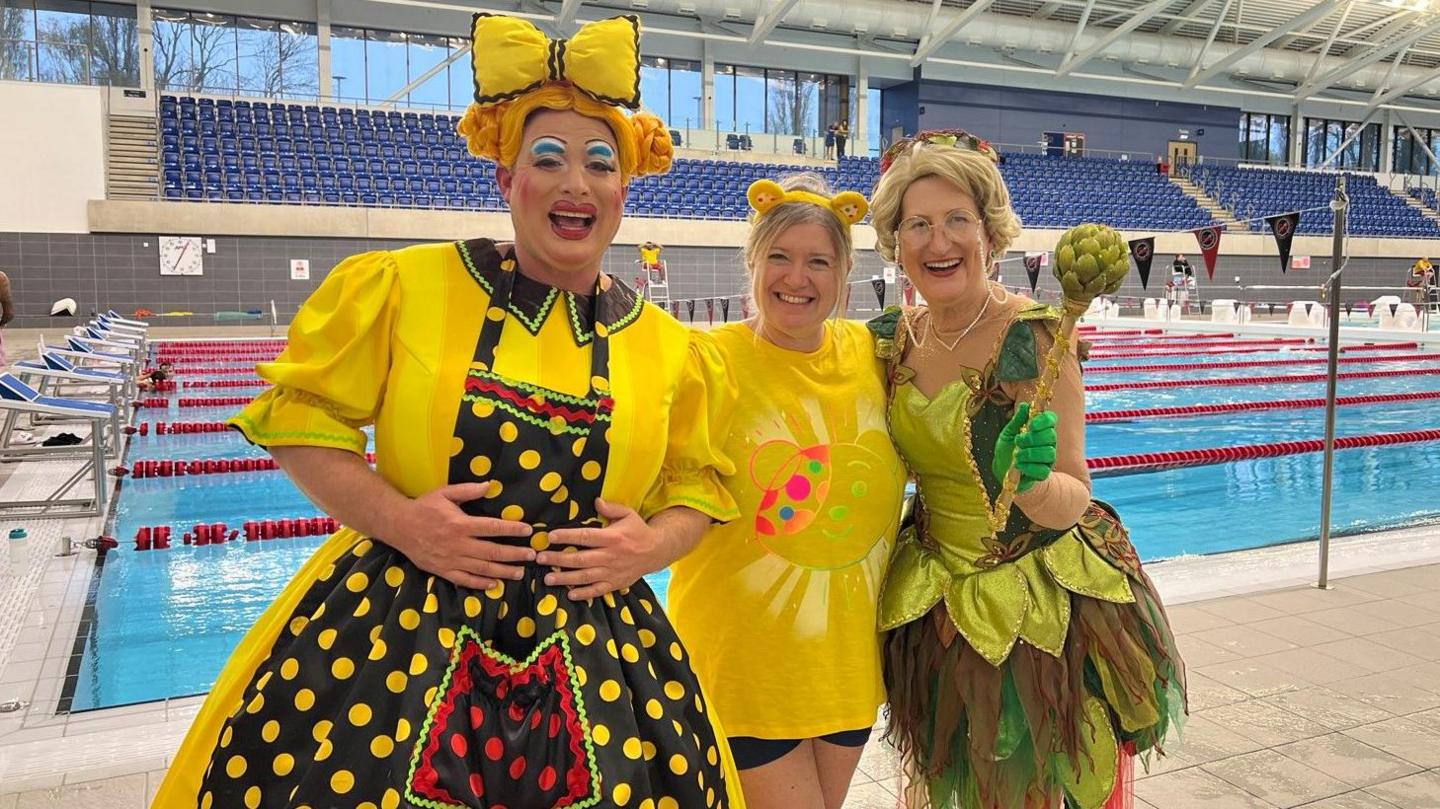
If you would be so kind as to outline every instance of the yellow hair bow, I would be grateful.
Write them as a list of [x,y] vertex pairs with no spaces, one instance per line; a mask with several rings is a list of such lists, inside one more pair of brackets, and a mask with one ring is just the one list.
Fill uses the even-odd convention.
[[747,190],[747,198],[752,208],[762,216],[780,204],[794,202],[801,202],[815,205],[831,212],[846,226],[852,226],[862,220],[869,210],[868,204],[863,195],[854,191],[844,191],[831,198],[805,191],[797,190],[786,191],[779,183],[768,179],[761,179],[752,183]]
[[478,12],[473,18],[471,59],[475,82],[475,102],[483,106],[507,101],[550,82],[567,82],[597,101],[636,110],[640,105],[639,19],[634,16],[626,15],[583,25],[573,38],[552,40],[527,20]]

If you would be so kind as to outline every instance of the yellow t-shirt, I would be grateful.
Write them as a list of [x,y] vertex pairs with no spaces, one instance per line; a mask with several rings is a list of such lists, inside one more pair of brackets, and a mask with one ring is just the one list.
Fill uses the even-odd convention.
[[648,266],[658,266],[659,260],[661,249],[657,247],[651,248],[640,247],[639,250],[643,263]]
[[740,519],[713,527],[695,550],[673,566],[667,610],[688,649],[703,686],[732,736],[792,739],[871,727],[884,697],[876,616],[878,595],[897,527],[906,474],[888,435],[882,374],[868,330],[858,322],[836,321],[828,325],[823,348],[808,354],[783,349],[758,337],[746,324],[733,324],[709,331],[740,391],[723,449],[735,468],[720,480],[741,511]]

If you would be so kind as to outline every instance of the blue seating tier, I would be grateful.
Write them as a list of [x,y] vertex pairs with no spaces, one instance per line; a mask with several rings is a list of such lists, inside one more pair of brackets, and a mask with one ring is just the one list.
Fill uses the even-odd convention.
[[[1310,235],[1325,235],[1333,232],[1334,216],[1328,206],[1334,195],[1338,174],[1331,172],[1280,170],[1202,165],[1192,168],[1192,179],[1239,217],[1250,218],[1303,210],[1298,233]],[[1350,204],[1347,216],[1347,232],[1357,235],[1426,238],[1440,238],[1440,228],[1420,211],[1378,184],[1374,175],[1347,173],[1347,186]],[[1251,229],[1264,230],[1263,223]]]

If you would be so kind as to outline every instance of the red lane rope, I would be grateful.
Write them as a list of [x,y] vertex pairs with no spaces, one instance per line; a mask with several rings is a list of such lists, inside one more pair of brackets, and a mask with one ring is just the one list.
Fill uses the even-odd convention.
[[[273,458],[267,457],[250,458],[192,459],[148,459],[134,461],[130,467],[117,467],[113,472],[120,476],[128,475],[135,479],[271,471],[280,469]],[[367,453],[366,457],[367,463],[375,463],[374,453]]]
[[[248,520],[243,523],[243,531],[246,541],[266,540],[331,534],[339,529],[339,524],[332,518],[324,516],[258,520]],[[193,530],[183,533],[183,544],[199,546],[222,544],[236,540],[242,532],[242,529],[231,529],[225,522],[195,524]],[[136,551],[169,550],[173,530],[170,525],[157,526],[143,526],[138,529],[134,539]]]
[[[1215,341],[1207,340],[1198,340],[1191,342],[1150,346],[1142,345],[1135,345],[1115,346],[1139,352],[1162,351],[1173,351],[1179,348],[1222,348],[1231,347],[1250,348],[1266,346],[1278,347],[1309,344],[1315,341],[1301,338],[1291,339]],[[1113,346],[1096,346],[1100,348],[1110,348]]]
[[[230,429],[228,423],[219,421],[199,422],[168,422],[158,421],[154,423],[153,431],[155,435],[209,433],[224,432]],[[151,422],[139,422],[138,427],[138,433],[142,436],[148,436],[152,429]]]
[[[175,406],[182,408],[243,405],[251,403],[254,397],[221,397],[187,398],[182,397],[175,402]],[[141,407],[165,409],[173,403],[163,397],[150,397],[136,401],[137,405]]]
[[[1144,344],[1154,342],[1181,342],[1198,338],[1206,340],[1218,341],[1222,339],[1235,339],[1240,337],[1233,333],[1185,333],[1148,335],[1107,339],[1108,335],[1098,334],[1092,338],[1087,336],[1087,341],[1099,345],[1106,345],[1115,343],[1128,344]],[[1239,338],[1243,341],[1256,341],[1272,338]]]
[[[1322,398],[1298,399],[1209,404],[1120,410],[1090,411],[1086,413],[1086,423],[1101,423],[1151,418],[1186,416],[1200,416],[1241,412],[1283,409],[1300,409],[1324,407],[1326,400]],[[1440,399],[1440,391],[1426,391],[1415,393],[1379,394],[1343,397],[1336,397],[1337,406],[1425,401]]]
[[184,389],[209,388],[237,388],[260,387],[270,387],[273,383],[252,376],[246,379],[220,380],[208,380],[185,382],[180,382],[180,387]]
[[[1280,350],[1272,347],[1244,347],[1229,349],[1169,350],[1170,349],[1139,352],[1118,352],[1092,351],[1088,356],[1089,360],[1147,358],[1167,356],[1209,355],[1218,354],[1241,354],[1274,352]],[[1369,351],[1412,349],[1418,348],[1418,343],[1389,343],[1341,347],[1341,353]],[[1309,346],[1283,347],[1287,353],[1310,352],[1323,352],[1329,349],[1325,346]]]
[[[1297,383],[1322,381],[1327,379],[1327,374],[1303,374],[1245,378],[1230,377],[1210,379],[1141,381],[1086,385],[1086,391],[1107,391],[1207,386],[1241,386]],[[1410,370],[1386,370],[1340,373],[1338,379],[1360,379],[1405,376],[1426,376],[1440,374],[1440,368]]]
[[[1087,459],[1089,470],[1103,472],[1136,471],[1150,471],[1316,452],[1324,450],[1324,441],[1319,439],[1262,444],[1101,457]],[[1335,449],[1345,449],[1427,442],[1440,440],[1440,429],[1423,430],[1336,438]]]
[[[1085,373],[1108,373],[1164,371],[1201,371],[1211,369],[1303,365],[1322,365],[1328,363],[1328,358],[1298,358],[1294,359],[1254,360],[1201,363],[1153,364],[1145,365],[1086,367]],[[1338,363],[1440,362],[1440,352],[1431,354],[1377,355],[1338,358]]]

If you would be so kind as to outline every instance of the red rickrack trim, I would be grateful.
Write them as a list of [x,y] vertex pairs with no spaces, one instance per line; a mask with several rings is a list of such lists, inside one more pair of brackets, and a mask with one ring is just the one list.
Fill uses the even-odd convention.
[[[1322,365],[1328,362],[1328,358],[1298,358],[1292,359],[1229,361],[1223,362],[1138,365],[1124,366],[1086,366],[1085,370],[1087,374],[1151,371],[1200,371],[1212,369],[1303,365]],[[1440,362],[1440,353],[1426,354],[1390,355],[1348,357],[1339,357],[1338,363],[1366,363],[1411,362],[1425,363]]]
[[[1231,377],[1211,379],[1142,381],[1086,385],[1085,391],[1106,391],[1209,386],[1236,386],[1285,384],[1322,381],[1327,379],[1327,374],[1288,375],[1265,377],[1237,378]],[[1426,376],[1440,374],[1440,368],[1409,370],[1385,370],[1339,373],[1337,379],[1361,379],[1403,376]]]
[[[1324,441],[1319,439],[1263,444],[1102,457],[1087,459],[1087,465],[1091,471],[1119,470],[1130,471],[1167,469],[1315,452],[1324,450]],[[1424,430],[1336,438],[1335,449],[1346,449],[1426,442],[1440,440],[1440,429]]]
[[[596,419],[596,414],[585,410],[574,409],[548,401],[541,403],[532,398],[495,381],[476,377],[468,377],[466,381],[466,394],[481,393],[503,399],[523,409],[546,418],[559,416],[569,424],[593,425]],[[609,412],[613,407],[613,401],[608,397],[600,399],[599,412]]]
[[[1326,400],[1322,398],[1299,399],[1179,406],[1121,410],[1092,411],[1086,414],[1086,423],[1101,423],[1139,419],[1184,416],[1201,416],[1240,412],[1286,409],[1299,409],[1323,407]],[[1426,391],[1414,393],[1380,394],[1343,397],[1336,397],[1337,405],[1343,406],[1436,400],[1440,398],[1440,391]]]

